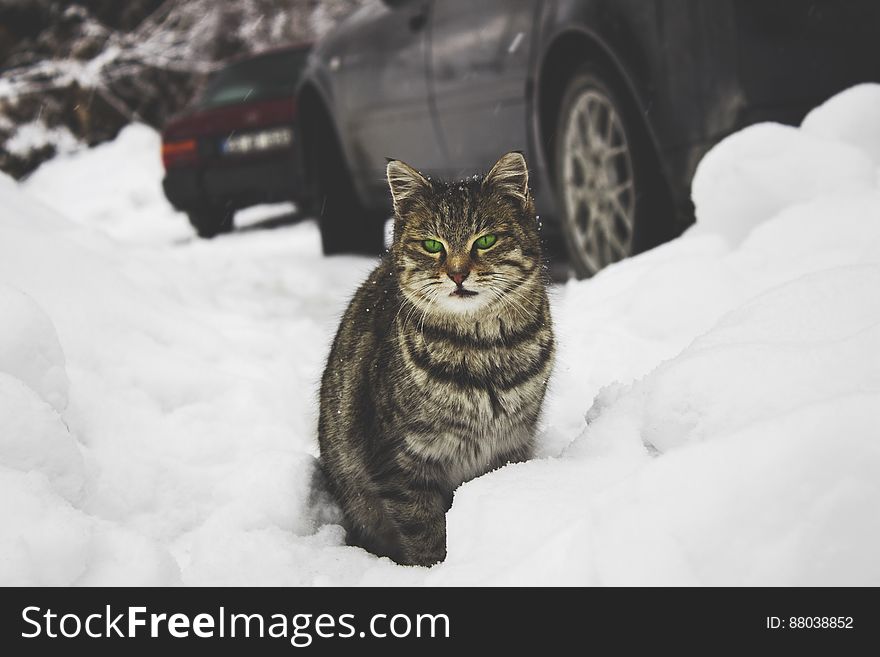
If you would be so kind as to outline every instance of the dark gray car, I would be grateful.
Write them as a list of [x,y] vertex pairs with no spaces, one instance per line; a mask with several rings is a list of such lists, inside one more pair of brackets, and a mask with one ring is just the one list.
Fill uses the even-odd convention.
[[796,124],[813,105],[855,83],[880,79],[880,3],[871,0],[460,0],[387,0],[364,7],[315,45],[300,88],[300,128],[326,252],[378,250],[381,245],[381,223],[391,208],[383,177],[386,156],[405,160],[431,176],[462,177],[487,168],[505,151],[523,150],[532,169],[532,186],[551,246],[562,245],[576,274],[584,277],[615,261],[677,235],[692,219],[690,183],[696,164],[709,147],[730,132],[763,119]]

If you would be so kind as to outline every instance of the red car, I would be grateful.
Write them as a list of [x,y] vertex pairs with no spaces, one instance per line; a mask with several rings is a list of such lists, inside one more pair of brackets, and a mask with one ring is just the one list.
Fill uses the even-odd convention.
[[301,72],[305,66],[310,46],[303,44],[269,51],[235,61],[216,73],[190,110],[169,120],[162,133],[162,157],[166,172],[162,187],[168,199],[176,208],[186,213],[199,236],[207,238],[232,229],[235,210],[265,202],[297,201],[305,195],[306,187],[295,131],[297,108],[295,91]]

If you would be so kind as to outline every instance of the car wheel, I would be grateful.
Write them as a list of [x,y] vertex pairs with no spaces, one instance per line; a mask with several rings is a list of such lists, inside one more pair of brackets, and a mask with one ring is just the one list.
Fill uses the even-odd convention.
[[659,202],[662,179],[640,128],[632,118],[628,107],[601,68],[591,65],[581,68],[566,87],[559,113],[554,148],[557,191],[561,213],[561,227],[571,266],[579,278],[589,277],[608,265],[659,243],[663,228],[651,225],[651,214],[665,216],[666,206]]
[[373,212],[363,207],[356,197],[353,189],[347,181],[339,181],[339,185],[328,189],[322,195],[318,218],[322,241],[323,252],[327,255],[346,253],[377,255],[383,251],[383,225],[384,213]]
[[312,206],[316,214],[321,234],[323,252],[328,255],[346,253],[357,253],[371,255],[381,254],[383,247],[383,228],[387,213],[367,209],[359,200],[334,129],[326,114],[316,111],[312,129],[304,131],[307,165],[313,172],[314,189]]
[[234,211],[228,209],[206,208],[188,211],[188,217],[191,224],[199,237],[207,239],[215,237],[219,234],[228,232],[232,230],[234,223]]

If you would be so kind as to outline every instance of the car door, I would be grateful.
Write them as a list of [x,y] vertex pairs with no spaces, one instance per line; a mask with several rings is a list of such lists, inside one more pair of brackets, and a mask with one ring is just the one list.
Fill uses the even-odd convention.
[[446,166],[428,104],[428,89],[426,81],[428,0],[386,0],[370,4],[359,24],[357,32],[350,35],[344,53],[328,64],[338,80],[339,102],[343,107],[341,130],[346,137],[349,163],[356,178],[370,196],[387,195],[384,179],[385,157],[405,160],[420,169],[437,170]]
[[527,76],[539,0],[443,0],[434,3],[431,15],[429,76],[436,117],[451,165],[445,174],[457,177],[490,167],[502,153],[512,150],[526,150]]

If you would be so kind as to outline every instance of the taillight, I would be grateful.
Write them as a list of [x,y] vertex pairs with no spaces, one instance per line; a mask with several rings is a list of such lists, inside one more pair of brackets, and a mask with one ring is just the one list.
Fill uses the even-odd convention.
[[192,163],[197,160],[197,145],[196,140],[192,139],[183,140],[163,142],[162,147],[162,158],[163,164],[166,169],[178,165]]

